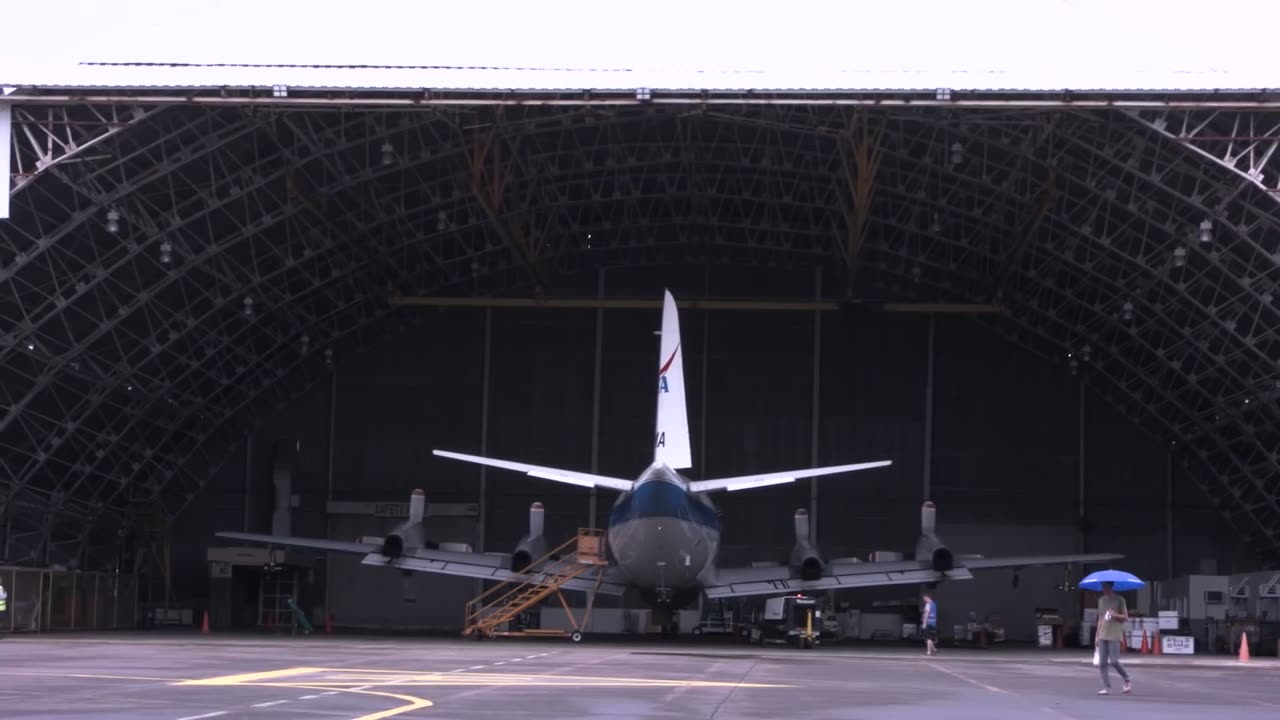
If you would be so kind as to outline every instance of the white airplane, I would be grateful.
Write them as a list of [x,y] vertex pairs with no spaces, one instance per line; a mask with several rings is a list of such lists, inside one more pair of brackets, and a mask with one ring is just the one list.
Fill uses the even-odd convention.
[[[854,560],[825,561],[810,540],[808,511],[801,509],[794,512],[795,540],[787,565],[723,568],[716,563],[720,534],[717,512],[707,493],[740,491],[808,478],[889,466],[888,460],[693,481],[677,472],[692,466],[678,312],[671,293],[664,293],[657,390],[657,416],[652,464],[633,480],[438,450],[434,455],[528,474],[532,477],[590,488],[595,487],[619,491],[608,520],[607,545],[614,559],[610,565],[593,568],[563,585],[567,589],[590,591],[601,572],[597,592],[618,596],[631,587],[653,608],[664,611],[686,606],[703,593],[713,599],[899,584],[927,584],[972,578],[971,570],[1096,562],[1124,557],[1116,554],[1073,554],[992,558],[956,554],[935,534],[935,505],[923,503],[920,534],[912,560],[859,562]],[[415,571],[499,580],[509,579],[539,570],[529,564],[545,555],[547,544],[542,535],[542,505],[534,502],[530,512],[530,532],[510,554],[472,552],[466,547],[428,546],[422,521],[425,496],[417,489],[411,497],[409,519],[384,538],[351,542],[230,532],[217,533],[221,537],[366,555],[361,563]]]

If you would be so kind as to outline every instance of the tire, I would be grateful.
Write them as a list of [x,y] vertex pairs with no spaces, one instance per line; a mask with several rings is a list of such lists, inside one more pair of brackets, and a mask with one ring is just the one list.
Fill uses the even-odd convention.
[[570,636],[571,641],[575,643],[579,643],[582,641],[583,637],[582,633],[579,631],[573,631]]

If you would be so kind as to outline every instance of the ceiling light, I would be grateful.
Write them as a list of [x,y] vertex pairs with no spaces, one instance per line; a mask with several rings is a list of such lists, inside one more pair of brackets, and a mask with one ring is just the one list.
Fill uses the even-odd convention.
[[253,306],[254,302],[252,298],[246,297],[243,301],[243,307],[244,305],[243,313],[246,318],[251,318],[254,313]]
[[1177,247],[1174,251],[1174,255],[1173,262],[1175,267],[1183,267],[1186,263],[1186,249],[1182,247]]
[[388,140],[384,142],[381,148],[382,156],[382,164],[385,166],[391,165],[394,161],[394,149]]
[[160,262],[163,264],[169,264],[172,260],[172,246],[166,239],[160,246]]
[[119,232],[119,220],[120,216],[118,212],[114,210],[110,210],[107,214],[107,222],[106,227],[107,231],[114,234]]
[[951,145],[950,152],[950,162],[953,168],[963,162],[964,158],[964,148],[960,143],[956,142]]
[[1126,301],[1123,306],[1122,312],[1122,316],[1125,321],[1132,321],[1134,314],[1134,307],[1132,303],[1128,301]]
[[1212,241],[1212,221],[1206,218],[1199,224],[1199,241],[1202,243],[1208,243]]

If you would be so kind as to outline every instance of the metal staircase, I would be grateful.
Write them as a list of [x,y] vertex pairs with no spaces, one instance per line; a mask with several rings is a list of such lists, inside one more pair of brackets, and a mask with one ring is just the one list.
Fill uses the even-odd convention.
[[[569,636],[575,642],[581,641],[583,630],[589,618],[597,589],[604,575],[603,568],[607,563],[602,530],[580,528],[576,536],[532,563],[534,570],[502,582],[473,599],[466,605],[463,635],[481,637],[521,635],[540,635]],[[523,612],[552,595],[557,595],[574,630],[499,630],[503,625],[515,619]],[[566,583],[594,567],[600,567],[582,619],[577,619],[560,591]]]

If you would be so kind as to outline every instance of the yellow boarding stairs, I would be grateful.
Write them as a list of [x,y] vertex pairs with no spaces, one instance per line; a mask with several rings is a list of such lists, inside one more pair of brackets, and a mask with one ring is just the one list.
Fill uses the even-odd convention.
[[[531,567],[538,567],[545,563],[550,563],[538,571],[515,576],[496,585],[466,604],[463,636],[474,635],[476,639],[498,636],[569,636],[573,642],[580,642],[594,603],[595,593],[604,575],[603,567],[608,565],[602,531],[594,529],[579,529],[576,536],[532,563]],[[554,593],[557,595],[574,630],[498,630],[502,626]],[[565,584],[593,567],[600,567],[585,610],[581,619],[576,618],[560,590]]]

